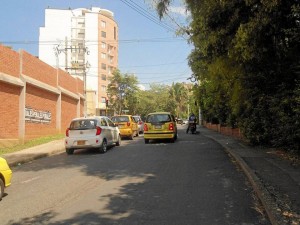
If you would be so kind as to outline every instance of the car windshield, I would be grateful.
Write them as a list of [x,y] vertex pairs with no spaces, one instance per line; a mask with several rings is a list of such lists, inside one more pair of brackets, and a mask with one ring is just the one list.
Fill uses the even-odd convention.
[[70,129],[72,130],[87,129],[95,129],[96,125],[96,121],[94,120],[74,120],[76,121],[72,121],[70,125]]
[[171,120],[170,115],[166,114],[152,114],[154,115],[149,115],[147,118],[146,122],[153,123],[160,123],[171,122]]
[[125,116],[119,116],[115,117],[112,117],[111,121],[112,120],[114,122],[129,122],[129,117]]

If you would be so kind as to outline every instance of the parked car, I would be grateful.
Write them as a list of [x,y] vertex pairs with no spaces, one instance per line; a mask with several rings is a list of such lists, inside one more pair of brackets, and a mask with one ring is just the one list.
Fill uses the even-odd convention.
[[188,119],[184,119],[183,122],[183,124],[188,124]]
[[181,124],[182,126],[183,122],[183,119],[179,118],[176,119],[177,124]]
[[133,116],[133,118],[134,118],[138,125],[138,130],[139,134],[143,133],[144,131],[144,123],[140,116]]
[[7,162],[4,158],[0,157],[0,201],[1,201],[4,195],[4,190],[10,185],[11,185],[12,172]]
[[144,123],[144,140],[146,144],[151,140],[158,139],[170,139],[171,142],[175,142],[177,138],[177,127],[175,117],[171,113],[167,112],[155,112],[157,113],[152,113],[148,114]]
[[98,149],[101,153],[105,153],[107,151],[107,147],[113,145],[120,146],[121,142],[120,132],[118,128],[109,118],[104,116],[99,117],[81,118],[76,118],[72,120],[69,127],[66,131],[65,143],[66,153],[69,154],[73,154],[74,150],[79,149],[85,149],[89,148]]
[[118,127],[119,128],[121,137],[127,137],[131,139],[132,141],[134,136],[139,136],[138,127],[137,123],[133,117],[132,115],[119,115],[117,116],[113,116],[111,119]]

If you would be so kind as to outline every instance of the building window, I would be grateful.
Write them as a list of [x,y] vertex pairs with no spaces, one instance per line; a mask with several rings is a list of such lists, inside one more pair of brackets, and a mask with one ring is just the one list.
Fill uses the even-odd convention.
[[102,31],[101,32],[101,37],[106,38],[106,32]]
[[101,69],[106,70],[106,64],[102,63],[101,65]]
[[106,97],[101,97],[101,103],[106,103]]
[[104,49],[106,49],[106,43],[104,42],[101,43],[101,48]]
[[101,79],[105,81],[107,79],[105,74],[102,74],[101,77]]
[[101,21],[101,26],[102,28],[106,28],[106,22],[105,21]]
[[106,59],[106,54],[105,53],[101,53],[101,57],[102,59]]
[[113,62],[113,57],[111,56],[109,56],[109,60],[112,65]]
[[114,27],[114,38],[116,41],[116,27]]
[[106,92],[106,87],[107,86],[103,85],[102,84],[101,89],[103,92]]

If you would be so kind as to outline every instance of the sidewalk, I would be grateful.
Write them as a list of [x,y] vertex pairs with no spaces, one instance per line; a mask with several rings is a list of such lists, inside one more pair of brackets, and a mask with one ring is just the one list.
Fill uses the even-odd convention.
[[[271,221],[272,225],[300,225],[300,165],[293,164],[288,160],[279,157],[274,151],[256,148],[251,147],[240,141],[231,137],[223,135],[219,133],[202,127],[198,127],[198,131],[200,131],[200,135],[203,135],[214,140],[224,147],[225,151],[232,157],[241,168],[246,175],[253,187],[257,195],[261,201]],[[2,155],[2,157],[6,159],[11,167],[43,157],[64,152],[65,151],[63,138],[61,139],[17,152]]]
[[40,145],[26,149],[12,153],[4,154],[1,157],[5,158],[11,167],[19,165],[40,158],[60,153],[65,151],[64,143],[64,139],[60,139],[60,140],[51,141],[51,142]]
[[223,135],[217,132],[202,127],[198,129],[201,134],[214,140],[223,146],[225,150],[236,161],[248,178],[254,189],[254,190],[261,201],[271,221],[272,225],[300,225],[300,166],[293,163],[289,160],[280,157],[271,150],[251,147],[239,140],[228,136]]

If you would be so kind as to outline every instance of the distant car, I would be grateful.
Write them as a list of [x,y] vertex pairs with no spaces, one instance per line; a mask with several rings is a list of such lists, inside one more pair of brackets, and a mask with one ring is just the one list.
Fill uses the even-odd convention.
[[167,112],[154,112],[156,113],[152,113],[148,114],[144,123],[144,140],[146,144],[151,140],[160,139],[169,139],[172,143],[173,141],[174,143],[177,138],[177,127],[175,117],[171,113]]
[[76,118],[72,120],[69,127],[66,131],[65,144],[66,154],[73,154],[75,149],[85,149],[89,148],[98,149],[101,153],[105,153],[107,151],[107,147],[113,145],[120,146],[121,142],[120,132],[117,126],[107,117],[103,116],[98,117],[82,118]]
[[4,189],[11,185],[12,172],[7,162],[4,158],[0,157],[0,201],[1,201],[4,195]]
[[121,137],[127,137],[131,139],[132,141],[134,136],[139,136],[138,127],[137,123],[133,117],[132,115],[116,115],[118,116],[113,116],[111,119],[118,127],[119,128]]
[[181,118],[177,118],[176,121],[177,123],[182,125],[183,124],[183,120]]
[[138,131],[140,134],[144,132],[144,123],[140,116],[133,116],[133,118],[134,118],[138,125]]

